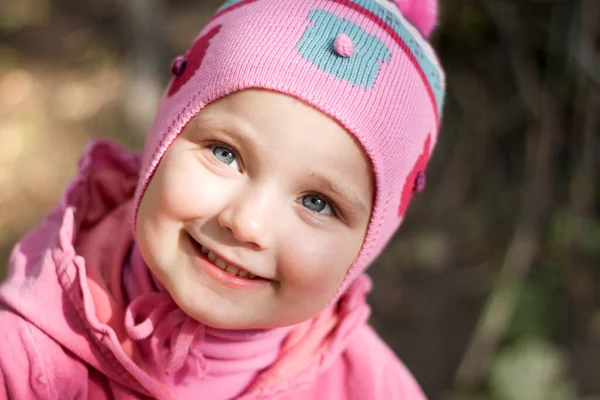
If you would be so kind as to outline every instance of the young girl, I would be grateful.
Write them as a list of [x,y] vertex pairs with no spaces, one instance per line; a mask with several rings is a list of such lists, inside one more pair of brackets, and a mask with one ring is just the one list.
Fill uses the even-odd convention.
[[426,167],[437,138],[444,91],[443,73],[427,40],[436,21],[437,3],[432,0],[231,0],[219,9],[186,53],[171,64],[173,79],[164,95],[141,157],[107,141],[93,143],[81,158],[80,171],[53,212],[15,247],[10,259],[7,278],[0,288],[0,399],[423,399],[423,394],[409,372],[367,324],[369,309],[364,299],[371,285],[364,272],[399,226],[413,194],[424,189]]

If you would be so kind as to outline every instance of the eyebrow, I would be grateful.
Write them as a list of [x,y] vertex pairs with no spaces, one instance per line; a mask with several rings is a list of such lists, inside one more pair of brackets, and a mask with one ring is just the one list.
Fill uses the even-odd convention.
[[338,185],[329,179],[315,173],[310,175],[320,184],[324,186],[331,191],[344,198],[351,203],[351,205],[359,209],[364,212],[367,212],[367,208],[358,195]]
[[243,127],[236,124],[231,124],[231,122],[220,121],[210,120],[205,120],[203,121],[199,121],[197,126],[199,130],[207,130],[216,131],[243,143],[245,145],[253,148],[257,148],[257,142],[252,136],[245,133]]

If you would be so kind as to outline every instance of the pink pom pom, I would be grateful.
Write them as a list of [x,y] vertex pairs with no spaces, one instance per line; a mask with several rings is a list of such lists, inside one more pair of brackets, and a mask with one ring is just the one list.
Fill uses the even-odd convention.
[[393,0],[398,6],[403,14],[425,37],[429,37],[435,28],[438,18],[438,0]]
[[351,38],[345,34],[342,33],[337,36],[334,45],[334,49],[340,56],[345,57],[349,57],[353,55],[354,51],[354,44]]

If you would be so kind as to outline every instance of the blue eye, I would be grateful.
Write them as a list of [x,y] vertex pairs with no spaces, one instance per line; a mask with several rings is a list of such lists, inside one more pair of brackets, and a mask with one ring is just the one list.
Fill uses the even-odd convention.
[[334,215],[333,209],[330,203],[327,199],[322,196],[315,194],[310,194],[301,197],[299,202],[305,207],[310,210],[317,213],[328,215]]
[[239,167],[236,154],[230,149],[226,147],[216,145],[212,147],[212,152],[216,159],[226,165],[231,166],[239,170]]

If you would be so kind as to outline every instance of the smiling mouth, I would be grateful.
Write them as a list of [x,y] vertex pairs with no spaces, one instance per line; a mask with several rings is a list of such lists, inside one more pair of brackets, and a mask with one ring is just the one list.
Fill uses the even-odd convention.
[[199,251],[213,264],[220,269],[227,273],[232,275],[243,279],[254,280],[267,280],[260,277],[238,267],[231,264],[217,256],[214,252],[205,246],[193,239],[192,239],[194,244]]

